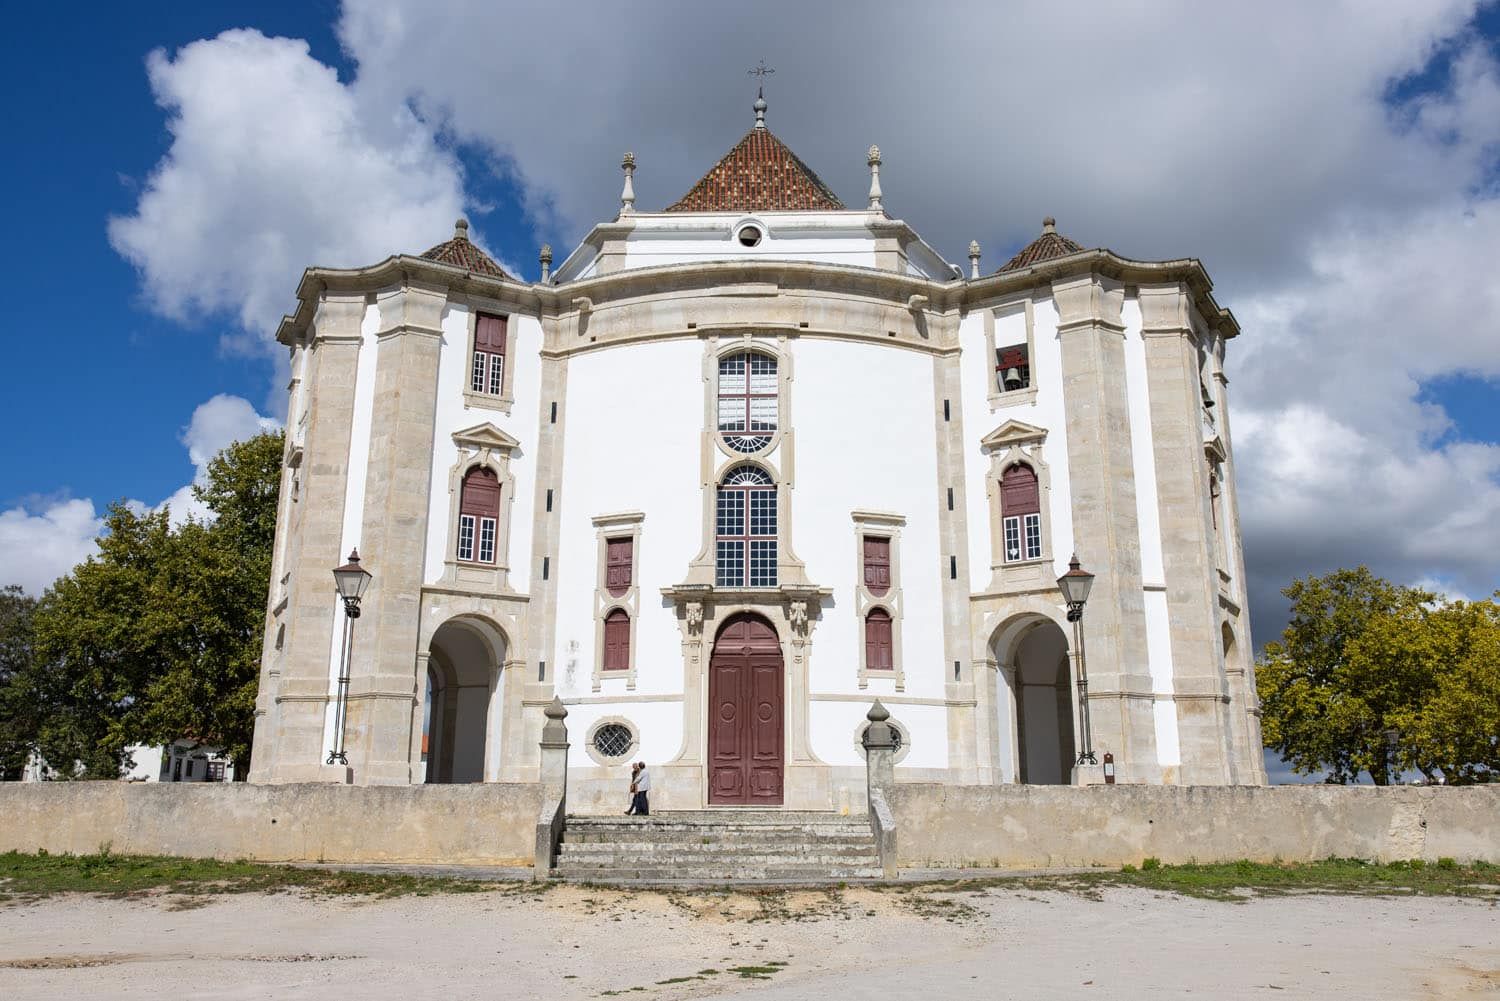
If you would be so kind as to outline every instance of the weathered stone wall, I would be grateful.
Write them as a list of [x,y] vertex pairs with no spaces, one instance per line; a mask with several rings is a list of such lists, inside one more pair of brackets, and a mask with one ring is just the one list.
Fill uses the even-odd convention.
[[0,850],[92,853],[107,843],[113,852],[274,861],[381,862],[438,862],[529,866],[533,855],[536,820],[543,791],[537,784],[479,784],[432,786],[347,786],[328,784],[249,785],[245,784],[80,782],[0,785]]
[[963,866],[1035,867],[1138,864],[1148,856],[1172,863],[1236,860],[1303,861],[1338,856],[1381,860],[1451,858],[1500,862],[1500,786],[1460,788],[1412,787],[1395,788],[1311,786],[1252,787],[1164,786],[962,786],[897,783],[891,797],[902,867]]

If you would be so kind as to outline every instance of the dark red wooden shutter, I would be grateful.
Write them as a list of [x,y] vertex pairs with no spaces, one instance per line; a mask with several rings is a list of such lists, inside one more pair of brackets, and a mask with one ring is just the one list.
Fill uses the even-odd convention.
[[1038,482],[1034,470],[1028,465],[1017,463],[1006,469],[1002,476],[1001,487],[1001,499],[1002,515],[1008,517],[1040,512]]
[[893,670],[892,641],[892,623],[889,614],[882,609],[876,608],[867,615],[865,630],[866,654],[866,670]]
[[478,517],[489,517],[498,519],[500,495],[500,487],[495,472],[484,468],[476,468],[468,472],[464,477],[461,491],[460,512]]
[[504,355],[506,350],[506,337],[507,325],[505,317],[479,314],[476,323],[475,350]]
[[610,595],[618,597],[626,593],[632,583],[633,539],[607,539],[606,564],[606,587]]
[[863,542],[864,579],[867,589],[876,596],[884,596],[890,588],[890,539],[865,536]]
[[606,618],[604,629],[604,648],[603,670],[629,670],[629,650],[630,626],[628,614],[622,609],[617,608],[610,612]]

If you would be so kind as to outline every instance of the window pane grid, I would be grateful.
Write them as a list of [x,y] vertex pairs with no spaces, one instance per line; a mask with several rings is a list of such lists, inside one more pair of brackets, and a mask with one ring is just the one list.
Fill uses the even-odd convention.
[[1025,555],[1027,559],[1036,559],[1041,557],[1041,541],[1040,518],[1039,514],[1029,514],[1024,516]]
[[472,560],[474,551],[475,517],[471,515],[461,515],[459,526],[458,556],[459,560]]
[[719,430],[728,446],[736,451],[750,453],[762,450],[770,443],[771,433],[777,429],[779,388],[776,359],[755,353],[741,353],[720,359],[717,410]]
[[1011,516],[1003,519],[1003,531],[1006,562],[1012,562],[1020,559],[1020,517]]
[[494,518],[481,518],[480,522],[479,545],[479,562],[493,563],[495,559],[495,545],[496,523]]
[[471,392],[484,392],[488,353],[477,351],[474,354],[471,376]]
[[755,467],[743,467],[731,472],[719,489],[716,504],[716,584],[725,587],[769,587],[777,585],[777,491],[768,473]]
[[501,395],[503,390],[504,355],[495,354],[490,357],[490,377],[488,393],[495,395]]

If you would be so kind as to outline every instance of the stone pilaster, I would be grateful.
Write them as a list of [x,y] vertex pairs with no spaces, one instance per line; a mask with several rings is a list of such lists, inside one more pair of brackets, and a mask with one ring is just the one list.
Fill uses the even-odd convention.
[[1181,753],[1180,780],[1185,784],[1221,784],[1235,781],[1228,716],[1228,688],[1223,669],[1218,610],[1218,580],[1208,462],[1205,456],[1199,354],[1192,322],[1190,290],[1181,283],[1139,287],[1139,301],[1142,317],[1163,560],[1174,672],[1173,681]]
[[290,532],[285,563],[289,572],[282,677],[276,698],[278,714],[274,759],[267,780],[277,782],[314,781],[321,777],[321,766],[329,750],[324,741],[324,721],[330,693],[329,654],[333,641],[338,601],[331,570],[345,562],[341,546],[358,359],[365,306],[364,294],[338,295],[326,293],[318,305],[308,340],[305,379],[308,408],[301,473],[300,519],[280,527]]
[[445,290],[408,285],[381,298],[363,515],[359,543],[364,565],[375,575],[365,599],[352,662],[346,739],[356,782],[363,784],[410,783],[414,778],[410,755],[413,700],[420,698],[424,680],[416,676],[420,604],[429,511],[439,355],[442,347],[441,317],[446,301]]
[[[1121,781],[1160,782],[1161,772],[1156,750],[1152,687],[1148,663],[1137,512],[1124,357],[1123,287],[1112,279],[1094,273],[1056,281],[1052,287],[1058,314],[1075,550],[1085,567],[1097,575],[1084,614],[1093,744],[1097,756],[1113,752]],[[1078,669],[1077,651],[1073,651],[1075,677]]]

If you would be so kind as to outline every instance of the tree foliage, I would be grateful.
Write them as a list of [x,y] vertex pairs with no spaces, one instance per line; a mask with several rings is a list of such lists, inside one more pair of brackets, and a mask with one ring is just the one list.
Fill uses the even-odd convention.
[[37,707],[37,721],[30,729],[33,744],[48,762],[78,762],[78,777],[118,776],[128,744],[160,745],[185,737],[221,747],[232,756],[241,777],[248,766],[282,459],[282,434],[276,431],[230,445],[209,463],[205,482],[193,489],[215,518],[172,526],[165,511],[140,513],[121,503],[110,507],[97,553],[50,587],[34,611],[32,666],[21,692]]
[[0,589],[0,781],[13,781],[19,779],[35,741],[37,726],[37,709],[25,695],[31,681],[34,660],[32,654],[32,622],[36,600],[24,594],[20,587],[12,585]]
[[1329,782],[1347,783],[1367,772],[1378,785],[1410,769],[1453,784],[1493,780],[1500,772],[1500,606],[1493,602],[1441,602],[1428,591],[1395,585],[1360,567],[1293,581],[1283,592],[1292,602],[1292,615],[1280,641],[1268,644],[1256,671],[1265,743],[1301,774],[1327,771]]

